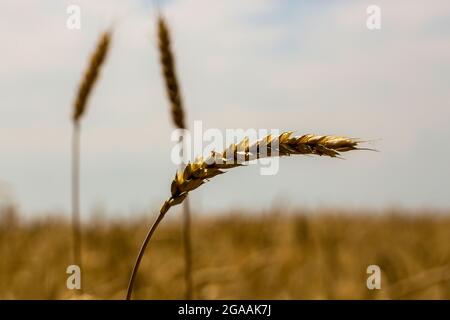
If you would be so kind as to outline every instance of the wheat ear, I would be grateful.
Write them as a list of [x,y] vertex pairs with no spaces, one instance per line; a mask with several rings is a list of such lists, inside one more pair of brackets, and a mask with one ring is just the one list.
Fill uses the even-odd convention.
[[[186,129],[184,110],[176,73],[175,63],[171,48],[170,33],[165,20],[162,15],[159,15],[157,24],[158,34],[158,44],[160,56],[160,62],[165,83],[166,92],[170,103],[172,119],[175,126],[181,129]],[[192,299],[193,295],[192,264],[192,252],[191,229],[191,215],[189,202],[187,198],[183,205],[183,220],[182,227],[184,251],[185,273],[185,296],[186,300]]]
[[89,64],[85,72],[79,87],[74,105],[73,120],[74,122],[78,122],[85,112],[88,98],[95,84],[99,74],[101,68],[106,58],[111,40],[111,31],[106,31],[102,33],[102,34],[92,55],[91,55]]
[[130,300],[137,272],[142,258],[146,248],[154,232],[170,208],[183,202],[189,193],[199,187],[212,178],[223,173],[227,170],[240,166],[247,162],[266,157],[298,155],[314,155],[334,157],[338,157],[341,152],[345,152],[353,150],[368,150],[358,147],[360,140],[337,136],[319,136],[310,134],[301,136],[292,136],[292,132],[285,132],[276,137],[269,135],[262,139],[250,145],[248,137],[244,139],[239,143],[230,145],[227,149],[222,152],[212,152],[208,158],[199,158],[195,162],[187,164],[184,170],[177,172],[171,184],[171,197],[165,201],[156,220],[151,227],[143,243],[139,252],[130,278],[126,299]]
[[181,95],[176,74],[175,63],[171,48],[170,36],[168,28],[164,18],[160,15],[158,18],[158,34],[159,44],[160,60],[166,88],[167,96],[170,102],[171,106],[172,119],[176,127],[179,128],[185,129],[186,127]]
[[88,98],[97,79],[102,65],[107,55],[111,37],[111,33],[108,31],[102,34],[98,42],[95,50],[91,56],[89,64],[83,77],[76,96],[72,118],[73,123],[72,142],[72,225],[73,247],[73,258],[74,262],[82,270],[81,232],[80,205],[80,195],[79,197],[80,179],[80,121],[85,112]]

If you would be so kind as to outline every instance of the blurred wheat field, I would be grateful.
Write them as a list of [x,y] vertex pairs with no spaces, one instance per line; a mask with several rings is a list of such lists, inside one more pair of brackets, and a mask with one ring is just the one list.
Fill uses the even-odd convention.
[[[402,211],[392,211],[379,215],[331,210],[307,212],[301,211],[288,214],[276,210],[258,215],[241,212],[232,212],[216,216],[196,216],[193,222],[193,274],[195,287],[194,296],[198,299],[409,299],[450,299],[450,215],[428,213],[418,214]],[[0,217],[0,299],[60,299],[81,298],[66,288],[66,267],[71,264],[71,250],[70,225],[63,220],[51,218],[22,222],[13,211],[5,212]],[[83,278],[85,297],[96,299],[123,299],[136,253],[151,221],[151,217],[134,221],[94,219],[83,226]],[[134,295],[134,299],[182,299],[184,294],[182,241],[180,213],[174,211],[170,218],[163,222],[143,260]],[[379,265],[382,271],[381,290],[368,290],[366,286],[367,277],[366,268],[372,264]]]

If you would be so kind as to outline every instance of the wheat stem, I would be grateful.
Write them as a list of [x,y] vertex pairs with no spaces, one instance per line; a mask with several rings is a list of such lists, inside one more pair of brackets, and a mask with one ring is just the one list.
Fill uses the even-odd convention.
[[[79,206],[80,200],[79,188],[80,184],[80,138],[80,126],[79,122],[73,122],[72,143],[72,226],[73,248],[73,263],[75,264],[82,270],[81,237],[80,210]],[[81,291],[83,288],[81,285]]]
[[163,206],[161,209],[159,214],[151,227],[148,232],[143,243],[142,244],[135,263],[133,268],[129,282],[127,291],[126,300],[130,300],[131,298],[136,276],[142,259],[146,248],[156,229],[164,217],[169,208],[168,206],[167,208]]
[[183,205],[183,227],[182,225],[183,233],[184,254],[185,266],[185,271],[184,275],[185,279],[185,299],[190,301],[193,297],[193,290],[192,267],[192,259],[191,222],[190,203],[187,197]]

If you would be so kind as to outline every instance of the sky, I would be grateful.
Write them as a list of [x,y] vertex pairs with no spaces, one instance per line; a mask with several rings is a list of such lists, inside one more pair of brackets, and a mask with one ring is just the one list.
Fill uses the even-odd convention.
[[[292,157],[280,160],[279,173],[262,177],[257,166],[236,169],[215,179],[191,194],[191,202],[200,213],[240,208],[265,211],[277,206],[306,207],[386,208],[391,207],[448,209],[450,205],[450,151],[447,147],[450,136],[450,1],[436,0],[431,5],[419,0],[375,1],[243,1],[169,0],[158,4],[170,24],[179,78],[189,126],[201,119],[204,128],[230,129],[243,128],[291,130],[298,134],[337,134],[369,140],[368,146],[380,152],[352,152],[344,155],[345,160],[310,157]],[[3,0],[0,5],[0,32],[1,46],[0,67],[0,202],[12,201],[29,217],[58,211],[66,214],[70,208],[70,165],[71,113],[76,90],[88,58],[101,32],[113,24],[114,34],[110,54],[89,102],[87,114],[82,121],[82,160],[81,193],[83,215],[88,216],[100,210],[112,215],[130,215],[155,209],[170,195],[170,182],[177,167],[169,158],[174,144],[170,138],[173,129],[158,62],[154,1],[116,0],[27,1]],[[368,30],[366,8],[373,3],[381,8],[381,30]],[[66,27],[67,7],[73,4],[81,8],[81,30],[71,30]]]

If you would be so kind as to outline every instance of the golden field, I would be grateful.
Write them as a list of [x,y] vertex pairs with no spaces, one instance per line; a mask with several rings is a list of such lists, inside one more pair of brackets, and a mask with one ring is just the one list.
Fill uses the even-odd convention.
[[[450,299],[450,214],[443,213],[390,210],[380,213],[324,209],[317,211],[291,211],[275,210],[258,214],[239,211],[213,216],[194,213],[193,238],[195,298],[202,299]],[[128,220],[97,218],[83,224],[83,274],[84,296],[77,295],[66,288],[66,267],[71,264],[71,231],[69,223],[59,218],[43,218],[22,222],[13,210],[5,210],[0,217],[0,299],[68,299],[72,298],[123,299],[137,251],[151,222],[151,217]],[[134,295],[138,299],[180,299],[184,298],[183,259],[180,211],[175,209],[161,225],[150,244],[138,275]],[[366,267],[373,264],[379,265],[382,271],[381,290],[368,290],[366,286]]]

